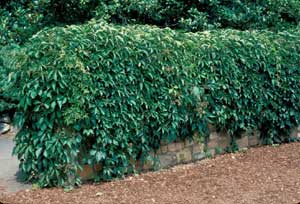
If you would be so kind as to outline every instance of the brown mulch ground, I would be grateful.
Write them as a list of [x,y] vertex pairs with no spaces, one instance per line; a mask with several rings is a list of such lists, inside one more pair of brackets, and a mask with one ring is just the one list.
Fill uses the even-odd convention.
[[212,159],[204,160],[194,164],[181,165],[170,169],[158,172],[152,172],[122,180],[96,185],[85,185],[73,191],[66,193],[61,189],[50,189],[25,191],[14,194],[4,195],[0,196],[0,203],[17,204],[117,204],[141,204],[155,203],[164,204],[237,204],[241,203],[254,204],[285,204],[296,204],[300,203],[300,143],[294,143],[278,146],[280,147],[263,147],[251,149],[244,153],[222,155]]

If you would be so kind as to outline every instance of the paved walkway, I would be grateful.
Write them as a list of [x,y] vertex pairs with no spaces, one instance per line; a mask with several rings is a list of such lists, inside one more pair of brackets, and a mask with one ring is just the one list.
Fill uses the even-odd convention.
[[11,134],[9,136],[7,135],[0,135],[0,194],[4,192],[5,192],[9,193],[31,188],[31,185],[25,184],[18,181],[18,162],[17,158],[12,156],[12,150],[14,146],[14,143]]

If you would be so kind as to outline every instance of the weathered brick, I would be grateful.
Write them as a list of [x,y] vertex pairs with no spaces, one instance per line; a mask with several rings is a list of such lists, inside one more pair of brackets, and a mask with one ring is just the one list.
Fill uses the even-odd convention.
[[184,144],[185,147],[188,147],[193,145],[194,143],[194,141],[193,140],[188,138],[189,139],[185,139]]
[[248,140],[248,136],[245,134],[243,134],[240,139],[239,137],[236,141],[239,148],[239,149],[246,148],[249,146]]
[[176,164],[177,162],[177,160],[176,153],[172,152],[168,152],[168,153],[160,155],[158,155],[159,165],[160,165],[159,168],[165,168]]
[[83,170],[78,172],[80,177],[81,177],[82,180],[89,180],[95,178],[97,172],[101,171],[102,167],[101,165],[96,165],[94,169],[93,170],[92,166],[88,165],[84,165],[83,168]]
[[148,160],[144,162],[146,163],[143,164],[143,170],[149,170],[153,169],[154,163],[154,161],[152,160]]
[[248,135],[248,146],[251,147],[256,146],[260,144],[259,134],[258,131],[254,131],[254,132]]
[[192,155],[191,150],[190,148],[186,148],[176,154],[177,160],[178,163],[191,161],[192,159]]
[[294,138],[298,137],[298,128],[294,128],[291,132],[290,136]]
[[210,139],[217,139],[219,137],[219,133],[217,132],[211,132],[210,135]]
[[156,150],[155,154],[162,154],[161,147],[160,148]]
[[180,151],[184,149],[184,142],[177,142],[176,145],[177,151]]
[[193,153],[192,158],[194,160],[200,160],[205,158],[206,157],[205,152],[200,152],[196,153]]
[[172,143],[168,144],[168,152],[176,152],[177,150],[176,143]]
[[192,152],[193,154],[198,153],[202,153],[204,150],[204,144],[200,143],[197,143],[193,145],[192,148]]
[[168,145],[164,145],[160,147],[160,151],[161,153],[165,153],[168,152]]
[[227,147],[230,145],[231,138],[230,138],[229,134],[225,133],[221,133],[219,134],[220,136],[218,138],[218,147],[222,149],[222,151]]
[[209,141],[208,144],[209,149],[210,148],[214,148],[218,146],[218,136],[217,132],[212,132],[210,135]]

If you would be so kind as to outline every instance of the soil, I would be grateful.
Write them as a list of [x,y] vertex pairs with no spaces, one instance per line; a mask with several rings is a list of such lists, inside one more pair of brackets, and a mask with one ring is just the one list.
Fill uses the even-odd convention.
[[242,153],[222,155],[212,159],[208,159],[195,163],[176,166],[170,169],[157,172],[151,172],[136,176],[128,177],[122,180],[98,184],[86,184],[68,193],[59,188],[32,190],[23,191],[12,194],[4,194],[0,195],[0,203],[11,204],[89,204],[151,204],[155,203],[164,204],[236,204],[280,204],[300,204],[300,143],[292,143],[274,147],[273,146],[254,148]]

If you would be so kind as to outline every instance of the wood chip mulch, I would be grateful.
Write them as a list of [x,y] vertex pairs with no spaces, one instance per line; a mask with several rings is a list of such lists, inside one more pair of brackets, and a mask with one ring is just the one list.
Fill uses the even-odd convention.
[[155,203],[162,204],[266,204],[300,204],[300,143],[292,143],[274,147],[273,146],[254,148],[242,153],[222,155],[212,159],[207,159],[196,163],[177,166],[167,170],[163,170],[159,172],[151,172],[137,176],[127,177],[126,179],[100,184],[88,184],[84,185],[79,188],[67,193],[58,188],[37,190],[24,191],[13,194],[4,194],[0,195],[0,203],[11,204],[151,204]]

